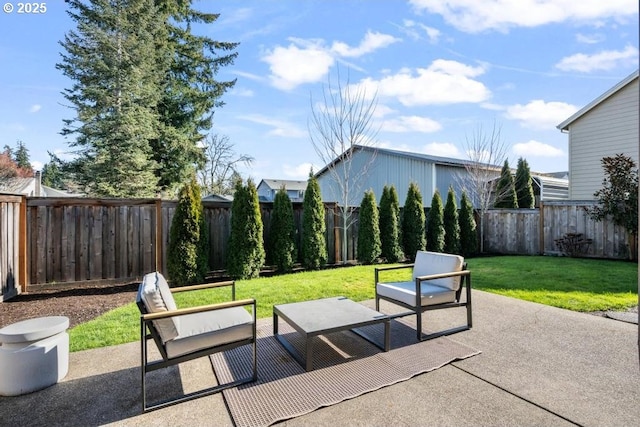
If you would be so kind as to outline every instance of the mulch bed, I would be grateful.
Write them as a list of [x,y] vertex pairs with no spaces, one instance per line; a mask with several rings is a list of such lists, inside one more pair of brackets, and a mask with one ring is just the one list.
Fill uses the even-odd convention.
[[52,316],[67,316],[70,320],[70,327],[91,320],[113,309],[135,301],[138,283],[129,283],[116,285],[84,287],[60,290],[46,290],[24,293],[0,303],[0,328],[13,323],[35,317]]

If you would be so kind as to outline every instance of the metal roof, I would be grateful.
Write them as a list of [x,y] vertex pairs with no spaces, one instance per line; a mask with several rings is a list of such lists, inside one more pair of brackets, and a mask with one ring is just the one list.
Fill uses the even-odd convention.
[[258,188],[263,181],[269,188],[274,190],[278,190],[284,185],[287,190],[291,190],[295,191],[297,190],[301,191],[305,191],[307,187],[307,181],[288,180],[266,179],[262,179],[260,185],[259,183]]

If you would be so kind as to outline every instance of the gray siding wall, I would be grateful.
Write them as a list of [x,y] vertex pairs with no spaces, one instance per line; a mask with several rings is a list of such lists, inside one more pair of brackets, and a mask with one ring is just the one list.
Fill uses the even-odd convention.
[[570,174],[569,197],[573,200],[593,200],[595,192],[602,187],[603,174],[601,158],[622,153],[632,158],[638,164],[639,130],[639,87],[638,78],[607,99],[573,123],[569,129],[569,166]]
[[[380,151],[375,154],[375,159],[359,189],[351,193],[350,205],[359,206],[365,190],[372,189],[379,204],[384,185],[394,185],[398,194],[400,206],[404,206],[410,182],[415,182],[420,189],[425,207],[430,207],[432,197],[437,187],[445,201],[449,185],[453,185],[459,198],[461,194],[456,176],[460,173],[465,173],[464,167],[445,166],[421,159],[408,156],[396,156]],[[329,173],[325,171],[318,179],[324,202],[337,202],[340,195]],[[370,158],[371,153],[358,151],[354,157],[354,166],[353,171],[357,174],[366,164]]]

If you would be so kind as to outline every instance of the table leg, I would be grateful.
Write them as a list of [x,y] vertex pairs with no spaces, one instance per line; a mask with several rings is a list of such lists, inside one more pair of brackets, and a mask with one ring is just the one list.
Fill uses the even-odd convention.
[[274,311],[273,316],[273,334],[275,337],[278,333],[278,316]]
[[313,362],[312,357],[313,353],[312,349],[313,343],[313,337],[311,336],[306,335],[305,338],[306,361],[306,365],[305,367],[306,371],[311,371],[313,368]]

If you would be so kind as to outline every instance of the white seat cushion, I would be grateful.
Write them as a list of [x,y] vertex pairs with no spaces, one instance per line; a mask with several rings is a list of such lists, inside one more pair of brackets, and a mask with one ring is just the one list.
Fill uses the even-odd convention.
[[[177,308],[175,301],[165,278],[158,271],[145,275],[139,289],[139,295],[149,313],[165,312],[169,310],[176,310]],[[153,323],[161,337],[162,341],[166,342],[178,336],[180,321],[178,317],[154,320]]]
[[165,343],[168,358],[172,358],[197,351],[201,349],[214,347],[219,345],[253,337],[253,318],[243,307],[233,307],[224,309],[180,316],[178,334],[175,338]]
[[[377,294],[384,297],[399,301],[411,306],[415,306],[416,301],[415,296],[415,281],[408,281],[406,282],[378,283],[376,286]],[[421,306],[426,306],[451,302],[455,302],[455,292],[447,287],[437,286],[427,281],[421,283]]]
[[[463,257],[456,255],[424,251],[418,251],[415,259],[412,278],[430,275],[437,274],[462,271],[464,261]],[[460,287],[461,278],[458,276],[456,277],[437,279],[428,281],[429,284],[448,288],[456,292]]]

